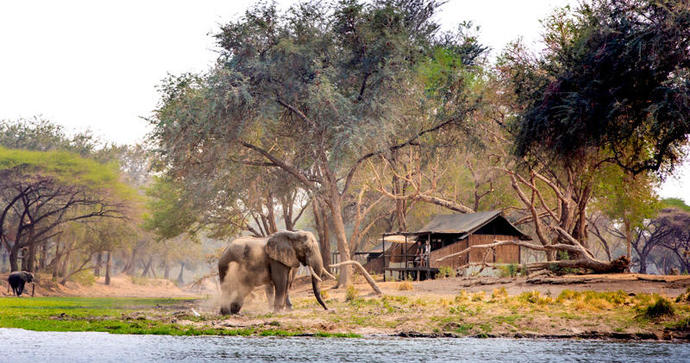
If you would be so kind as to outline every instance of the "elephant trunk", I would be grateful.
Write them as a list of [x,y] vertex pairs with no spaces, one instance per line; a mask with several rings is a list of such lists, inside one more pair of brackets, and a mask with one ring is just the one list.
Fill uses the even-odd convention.
[[312,286],[314,294],[317,300],[322,307],[326,310],[328,310],[321,296],[320,287],[320,283],[321,279],[318,272],[324,271],[323,263],[321,259],[320,254],[315,254],[308,259],[308,265],[311,271],[312,275]]
[[316,279],[314,275],[312,275],[312,286],[314,294],[317,300],[322,307],[326,310],[328,310],[328,309],[322,299],[320,291],[320,284],[318,280]]

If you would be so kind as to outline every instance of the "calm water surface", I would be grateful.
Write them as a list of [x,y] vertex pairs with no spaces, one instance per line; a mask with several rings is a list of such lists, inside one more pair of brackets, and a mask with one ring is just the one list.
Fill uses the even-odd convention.
[[322,338],[234,337],[182,337],[143,335],[118,335],[88,332],[36,332],[17,329],[0,329],[0,361],[15,362],[107,362],[223,361],[356,362],[445,362],[449,361],[516,362],[549,362],[560,361],[583,362],[690,362],[690,344],[642,342],[625,342],[507,339],[432,339],[374,338],[352,339]]

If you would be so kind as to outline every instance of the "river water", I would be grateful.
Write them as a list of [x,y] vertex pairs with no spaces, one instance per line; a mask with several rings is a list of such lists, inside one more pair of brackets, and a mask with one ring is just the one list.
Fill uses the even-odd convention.
[[18,329],[0,329],[0,362],[101,362],[230,361],[349,362],[428,362],[467,361],[498,362],[502,361],[521,362],[587,361],[604,362],[690,362],[690,344],[645,342],[613,342],[590,340],[558,340],[450,338],[403,338],[373,337],[357,339],[346,338],[272,337],[184,337],[145,335],[120,335],[91,332],[37,332]]

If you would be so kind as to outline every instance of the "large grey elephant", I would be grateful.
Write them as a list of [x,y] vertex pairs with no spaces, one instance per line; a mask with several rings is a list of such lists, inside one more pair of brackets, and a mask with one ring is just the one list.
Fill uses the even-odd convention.
[[291,306],[288,295],[288,289],[295,269],[301,264],[310,267],[312,274],[312,288],[317,301],[327,310],[320,293],[319,283],[322,276],[333,277],[324,268],[318,243],[312,233],[307,231],[282,231],[264,238],[244,237],[233,240],[225,250],[218,263],[219,274],[221,285],[221,314],[235,314],[239,312],[246,296],[259,286],[265,285],[269,304],[273,301],[273,310],[278,311]]

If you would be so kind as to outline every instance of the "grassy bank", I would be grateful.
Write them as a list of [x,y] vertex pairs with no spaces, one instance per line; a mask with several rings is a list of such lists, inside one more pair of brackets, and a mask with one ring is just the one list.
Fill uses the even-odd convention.
[[330,311],[323,311],[312,298],[294,298],[295,311],[270,314],[267,310],[247,308],[238,316],[222,317],[214,313],[202,313],[199,317],[190,310],[199,302],[185,299],[63,298],[0,298],[0,326],[43,331],[96,331],[131,334],[292,336],[297,335],[351,337],[370,334],[451,336],[508,337],[534,336],[557,337],[638,337],[648,339],[686,339],[690,331],[690,291],[675,301],[655,294],[629,294],[624,292],[564,291],[557,296],[543,295],[535,291],[509,296],[504,289],[496,289],[491,294],[462,292],[455,296],[404,296],[358,297],[356,293],[348,294],[347,299],[326,299]]
[[[191,311],[197,301],[193,299],[178,298],[172,299],[146,298],[92,298],[70,297],[41,297],[37,298],[0,298],[0,328],[19,328],[38,331],[60,331],[64,332],[85,331],[105,332],[119,334],[193,335],[254,336],[293,336],[307,333],[296,330],[286,331],[270,326],[262,329],[254,327],[238,328],[217,327],[210,323],[209,316],[198,316]],[[326,332],[317,332],[309,335],[321,337],[352,337],[358,335]]]

